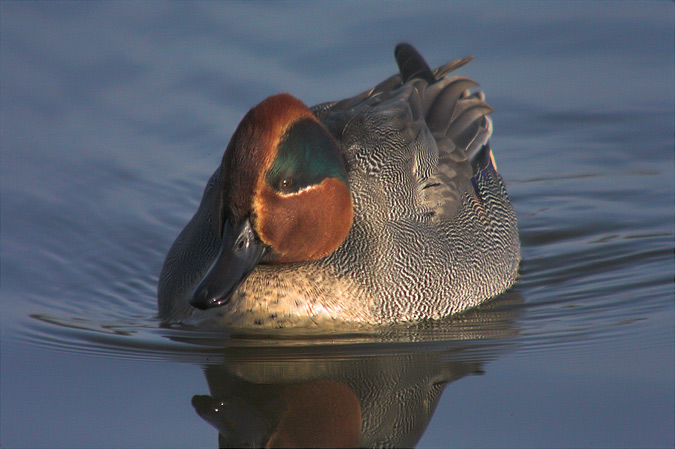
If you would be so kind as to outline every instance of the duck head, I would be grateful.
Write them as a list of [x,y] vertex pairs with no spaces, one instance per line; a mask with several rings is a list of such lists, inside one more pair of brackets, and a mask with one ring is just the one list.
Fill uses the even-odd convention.
[[221,244],[217,258],[191,295],[190,304],[201,309],[221,306],[227,303],[240,284],[259,263],[281,263],[311,261],[323,258],[337,249],[347,236],[352,225],[353,209],[345,165],[334,138],[303,102],[287,94],[280,94],[268,98],[248,112],[236,130],[224,154],[221,166],[221,185],[216,207]]

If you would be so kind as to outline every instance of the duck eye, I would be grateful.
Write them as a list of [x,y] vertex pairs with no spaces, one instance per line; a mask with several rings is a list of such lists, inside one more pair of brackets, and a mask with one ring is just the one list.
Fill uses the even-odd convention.
[[291,189],[293,187],[294,183],[293,179],[289,177],[285,177],[284,179],[283,177],[279,183],[279,189],[283,191],[287,191]]

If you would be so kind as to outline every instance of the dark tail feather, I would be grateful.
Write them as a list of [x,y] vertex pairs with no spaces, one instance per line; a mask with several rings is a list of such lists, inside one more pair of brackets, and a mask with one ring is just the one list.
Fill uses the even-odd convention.
[[403,84],[404,83],[413,78],[422,79],[426,81],[430,84],[434,83],[436,80],[433,73],[428,65],[420,54],[412,45],[405,43],[399,43],[395,49],[395,56],[400,72]]

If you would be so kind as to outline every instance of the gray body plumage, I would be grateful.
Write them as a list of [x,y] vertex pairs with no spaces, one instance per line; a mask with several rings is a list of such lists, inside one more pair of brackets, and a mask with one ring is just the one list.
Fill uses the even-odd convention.
[[[438,81],[431,83],[415,68],[416,60],[404,60],[397,54],[402,74],[393,76],[371,90],[348,100],[323,104],[310,108],[335,138],[346,163],[354,207],[354,221],[348,237],[335,252],[316,262],[258,266],[226,306],[203,312],[189,307],[188,295],[215,258],[220,238],[214,228],[213,198],[220,183],[220,168],[208,183],[200,209],[175,242],[165,262],[158,291],[160,315],[165,321],[192,320],[244,327],[283,327],[346,322],[372,324],[439,318],[471,308],[507,289],[516,280],[520,254],[516,217],[501,178],[493,164],[489,143],[493,127],[487,114],[491,112],[481,92],[469,93],[476,84],[465,77],[442,77],[471,59],[458,60],[437,69],[432,74]],[[406,71],[406,62],[414,66]]]

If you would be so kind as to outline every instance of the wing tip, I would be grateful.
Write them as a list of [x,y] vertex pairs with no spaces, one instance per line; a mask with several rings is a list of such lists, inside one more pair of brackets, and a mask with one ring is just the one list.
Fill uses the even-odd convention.
[[427,63],[415,47],[408,43],[402,42],[395,46],[394,54],[401,76],[403,83],[416,78],[422,79],[431,84],[437,80]]

